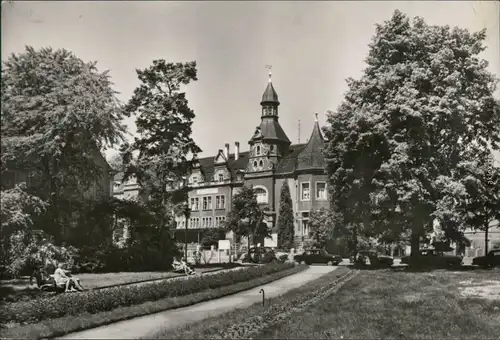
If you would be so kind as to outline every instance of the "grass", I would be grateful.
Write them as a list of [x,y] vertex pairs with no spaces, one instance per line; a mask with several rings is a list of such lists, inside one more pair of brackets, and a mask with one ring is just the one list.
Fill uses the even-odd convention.
[[[184,276],[182,274],[171,272],[117,272],[115,273],[103,273],[95,274],[89,273],[79,274],[75,274],[75,277],[79,278],[85,289],[100,289],[112,286],[138,283],[142,282]],[[22,300],[28,300],[45,296],[53,293],[45,293],[41,291],[34,285],[29,285],[29,279],[6,280],[0,282],[0,301],[11,302]],[[219,267],[215,267],[199,268],[195,270],[198,272],[213,271],[222,267],[219,264]]]
[[237,325],[243,321],[255,317],[259,317],[275,308],[280,309],[289,303],[293,304],[303,296],[308,293],[320,289],[350,271],[347,267],[339,267],[338,269],[300,287],[289,291],[282,295],[266,301],[265,307],[259,302],[247,308],[238,309],[218,316],[208,318],[199,322],[179,328],[166,330],[160,330],[155,334],[154,338],[159,339],[200,339],[204,338],[207,339],[227,330],[235,325]]
[[[500,334],[500,295],[495,300],[463,295],[463,289],[467,287],[496,284],[500,285],[500,270],[496,270],[479,270],[463,272],[439,271],[414,273],[404,271],[382,270],[362,271],[337,292],[306,308],[293,312],[282,321],[259,330],[250,337],[254,339],[285,338],[318,338],[329,339],[336,338],[355,339],[396,338],[421,339],[498,339]],[[272,301],[273,306],[265,308],[255,305],[247,309],[239,310],[185,327],[167,332],[159,332],[157,338],[216,338],[222,334],[225,337],[236,338],[235,333],[227,334],[229,327],[236,328],[239,323],[242,328],[249,327],[247,320],[252,319],[266,321],[269,317],[269,313],[265,311],[273,308],[279,311],[290,307],[291,302],[333,280],[335,275],[341,274],[337,270],[304,287],[290,292],[279,298]],[[482,289],[477,289],[479,295]]]
[[70,316],[46,320],[38,323],[4,329],[0,330],[0,338],[30,338],[35,339],[59,337],[69,333],[75,332],[137,317],[176,308],[183,307],[236,293],[242,291],[271,282],[306,269],[308,266],[296,266],[291,268],[262,277],[228,286],[208,290],[193,294],[147,302],[139,305],[118,308],[111,311],[92,314],[86,313],[76,316]]

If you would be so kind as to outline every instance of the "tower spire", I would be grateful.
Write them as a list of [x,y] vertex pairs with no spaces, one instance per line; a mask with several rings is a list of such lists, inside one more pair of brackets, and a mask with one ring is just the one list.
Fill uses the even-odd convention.
[[315,122],[318,122],[318,113],[315,113]]

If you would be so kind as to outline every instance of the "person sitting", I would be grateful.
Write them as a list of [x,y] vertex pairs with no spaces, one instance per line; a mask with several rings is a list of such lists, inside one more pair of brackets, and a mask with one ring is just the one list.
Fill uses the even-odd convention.
[[29,279],[30,285],[33,284],[33,277],[35,280],[36,286],[40,289],[44,290],[45,289],[49,288],[53,285],[51,284],[50,280],[46,279],[42,270],[39,266],[35,266],[37,267],[34,267],[33,271]]
[[191,275],[195,273],[195,271],[186,264],[183,259],[174,258],[174,260],[172,264],[174,268],[175,271],[184,271],[186,275]]
[[73,291],[74,291],[73,287],[74,288],[79,291],[83,291],[84,289],[81,285],[80,280],[77,278],[71,277],[71,276],[70,272],[63,269],[63,263],[59,263],[58,266],[53,275],[53,277],[58,287],[64,287],[66,292],[70,291],[70,287],[72,292]]

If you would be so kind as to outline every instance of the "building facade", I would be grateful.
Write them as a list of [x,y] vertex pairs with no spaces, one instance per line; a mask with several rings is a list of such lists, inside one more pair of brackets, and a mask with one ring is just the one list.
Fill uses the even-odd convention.
[[[176,239],[183,242],[199,243],[205,232],[211,228],[221,227],[232,206],[232,198],[243,185],[252,186],[257,194],[257,201],[266,214],[265,220],[272,232],[274,244],[277,240],[277,224],[280,202],[280,192],[284,182],[288,182],[292,199],[295,218],[296,245],[307,242],[309,234],[309,213],[323,207],[328,208],[329,204],[323,150],[325,143],[316,117],[313,130],[307,143],[301,144],[292,144],[279,122],[279,99],[272,83],[270,74],[268,83],[261,100],[260,124],[254,130],[248,142],[249,151],[241,151],[239,142],[234,142],[234,149],[232,153],[228,143],[213,156],[199,159],[188,179],[191,212],[189,220],[182,216],[176,216]],[[233,237],[228,233],[227,238]]]

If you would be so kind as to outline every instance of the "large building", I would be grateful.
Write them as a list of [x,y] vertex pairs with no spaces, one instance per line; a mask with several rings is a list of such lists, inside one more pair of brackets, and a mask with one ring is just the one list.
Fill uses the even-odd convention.
[[280,201],[280,191],[284,182],[288,182],[290,189],[295,219],[296,246],[307,240],[309,233],[308,221],[310,212],[329,206],[323,151],[325,143],[316,117],[312,133],[306,144],[292,144],[279,122],[279,99],[272,83],[270,74],[268,83],[261,100],[260,125],[255,128],[248,141],[249,151],[240,151],[240,142],[235,142],[234,151],[230,153],[230,144],[225,144],[225,149],[220,149],[216,155],[199,159],[188,180],[190,189],[189,202],[191,213],[188,221],[182,216],[177,216],[176,239],[182,242],[187,238],[188,242],[198,243],[206,229],[220,227],[232,207],[232,197],[243,185],[252,186],[257,194],[257,200],[263,210],[266,209],[266,222],[272,231],[275,243]]

